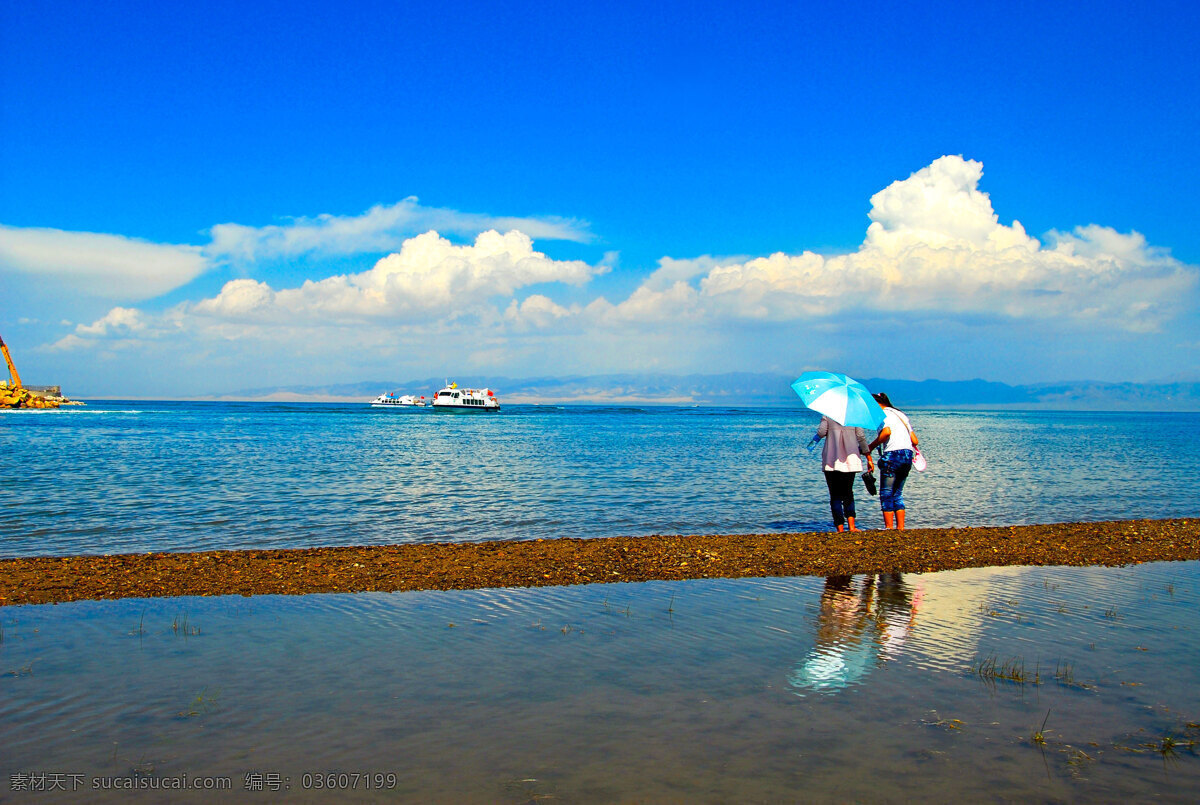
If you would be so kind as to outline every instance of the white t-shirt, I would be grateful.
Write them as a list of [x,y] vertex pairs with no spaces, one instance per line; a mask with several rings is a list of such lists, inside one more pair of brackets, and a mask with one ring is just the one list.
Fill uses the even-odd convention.
[[882,452],[888,452],[898,450],[914,450],[911,438],[911,426],[906,415],[891,407],[883,407],[886,417],[879,432],[886,428],[891,430],[887,442],[881,445]]

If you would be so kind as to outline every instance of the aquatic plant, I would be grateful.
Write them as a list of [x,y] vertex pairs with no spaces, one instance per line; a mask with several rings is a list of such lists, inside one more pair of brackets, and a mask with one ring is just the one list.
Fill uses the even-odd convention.
[[1045,727],[1049,717],[1050,709],[1048,708],[1047,713],[1041,725],[1031,736],[1033,742],[1039,746],[1044,746],[1046,742],[1045,739]]
[[1076,748],[1072,748],[1068,756],[1067,763],[1070,765],[1081,765],[1094,760],[1094,758],[1081,749]]
[[176,615],[172,624],[172,630],[177,635],[181,634],[186,637],[200,635],[200,628],[189,624],[187,612],[180,615]]
[[176,715],[183,718],[194,717],[214,711],[217,705],[216,698],[218,692],[209,693],[206,686],[199,693],[189,706]]
[[964,722],[959,719],[945,719],[939,716],[938,711],[930,711],[935,720],[922,719],[922,723],[931,726],[940,727],[947,730],[961,730]]
[[1023,684],[1027,683],[1036,685],[1041,684],[1040,663],[1031,675],[1027,670],[1023,659],[1018,656],[1001,663],[995,655],[991,655],[985,658],[977,659],[970,667],[971,672],[985,681],[1003,680]]
[[4,675],[16,677],[31,676],[33,673],[33,661],[30,661],[29,663],[19,668],[7,671]]

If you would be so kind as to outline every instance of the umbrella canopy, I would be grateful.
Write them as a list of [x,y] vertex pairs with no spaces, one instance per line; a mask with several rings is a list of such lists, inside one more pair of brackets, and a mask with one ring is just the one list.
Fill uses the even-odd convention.
[[816,371],[803,373],[791,386],[807,407],[825,415],[844,426],[878,429],[885,421],[885,414],[866,387],[857,381],[845,375],[831,372]]

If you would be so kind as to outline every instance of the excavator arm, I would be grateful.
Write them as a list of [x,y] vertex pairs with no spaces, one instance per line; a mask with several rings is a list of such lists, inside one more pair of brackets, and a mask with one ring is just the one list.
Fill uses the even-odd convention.
[[18,390],[22,385],[19,374],[12,360],[9,350],[0,336],[0,350],[3,354],[11,380],[10,387]]
[[0,350],[3,354],[11,379],[9,383],[0,382],[0,409],[25,408],[58,408],[60,404],[59,400],[51,400],[23,388],[20,377],[6,345],[0,337]]

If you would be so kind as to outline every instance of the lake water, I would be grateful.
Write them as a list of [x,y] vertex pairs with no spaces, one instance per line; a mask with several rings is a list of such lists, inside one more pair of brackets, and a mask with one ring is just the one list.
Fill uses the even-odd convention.
[[[898,800],[1193,801],[1200,784],[1199,562],[1117,568],[1000,568],[880,577],[705,580],[554,588],[338,595],[141,599],[0,608],[0,801],[134,801],[723,802]],[[109,403],[62,411],[0,414],[0,443],[9,471],[0,490],[0,556],[668,533],[725,533],[829,529],[827,499],[817,457],[803,450],[817,419],[803,409],[553,408],[512,406],[494,417],[372,410],[361,406]],[[1157,455],[1178,455],[1199,416],[913,411],[931,465],[906,491],[912,525],[982,525],[1199,514],[1192,483]],[[860,523],[879,525],[875,501],[860,494]],[[228,792],[163,790],[187,782]]]
[[[1012,801],[1193,801],[1200,786],[1197,608],[1200,602],[1198,562],[1118,568],[1001,568],[875,578],[715,580],[532,589],[281,597],[131,600],[0,608],[0,735],[0,788],[16,802],[34,785],[44,789],[35,801],[126,801],[131,793],[110,788],[216,778],[236,801],[572,802]],[[142,790],[138,801],[213,801],[213,793]]]
[[[769,409],[508,406],[498,415],[383,410],[361,405],[281,405],[237,403],[96,403],[83,408],[0,414],[0,452],[13,470],[0,487],[0,557],[497,539],[820,530],[832,528],[819,454],[804,449],[819,419],[801,407]],[[1200,499],[1177,457],[1200,424],[1199,414],[1135,414],[912,411],[911,415],[931,467],[911,476],[905,493],[910,527],[982,525],[1200,515]],[[858,487],[859,525],[881,527],[877,501]]]

